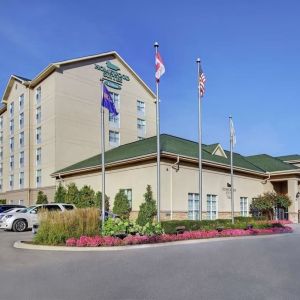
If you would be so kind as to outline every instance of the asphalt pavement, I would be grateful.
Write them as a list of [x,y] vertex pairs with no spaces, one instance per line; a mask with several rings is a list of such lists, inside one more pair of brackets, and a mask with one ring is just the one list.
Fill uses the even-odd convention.
[[74,300],[143,299],[210,299],[214,300],[255,299],[268,299],[272,300],[283,299],[300,299],[300,225],[293,225],[295,232],[291,234],[286,234],[261,237],[250,237],[186,245],[178,245],[155,248],[133,249],[126,251],[100,252],[58,252],[16,249],[12,247],[15,240],[29,240],[32,236],[31,232],[17,233],[0,231],[0,300],[59,300],[70,299]]

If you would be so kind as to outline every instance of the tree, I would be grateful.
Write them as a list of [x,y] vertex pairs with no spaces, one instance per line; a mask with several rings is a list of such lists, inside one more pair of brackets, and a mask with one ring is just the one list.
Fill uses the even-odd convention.
[[90,186],[84,185],[79,192],[79,198],[77,203],[77,207],[80,208],[90,207],[95,206],[95,193],[93,189]]
[[67,190],[66,189],[60,182],[57,188],[55,193],[54,200],[57,203],[65,203],[66,199]]
[[46,204],[48,203],[47,196],[43,191],[38,191],[37,199],[36,204]]
[[[100,208],[101,211],[102,205],[102,194],[101,192],[97,192],[95,196],[94,205],[96,207]],[[105,211],[109,211],[110,206],[109,199],[109,198],[106,194],[105,197]]]
[[127,196],[124,191],[125,190],[119,190],[115,197],[113,209],[113,213],[117,214],[118,215],[123,219],[129,219],[129,217],[131,209],[130,204],[128,200]]
[[152,224],[153,220],[157,213],[156,203],[154,199],[153,198],[153,193],[150,185],[147,185],[146,189],[146,193],[144,195],[145,202],[140,205],[140,209],[138,214],[137,223],[138,224],[144,227],[147,223]]
[[65,198],[65,203],[75,204],[77,206],[78,201],[79,197],[79,191],[75,183],[71,183],[67,185],[67,190]]
[[274,211],[276,207],[279,207],[287,209],[291,204],[292,203],[290,199],[287,195],[283,194],[279,194],[274,192],[267,192],[263,194],[254,199],[250,205],[250,212],[252,215],[256,215],[258,213],[262,215],[267,217],[271,221],[274,217]]

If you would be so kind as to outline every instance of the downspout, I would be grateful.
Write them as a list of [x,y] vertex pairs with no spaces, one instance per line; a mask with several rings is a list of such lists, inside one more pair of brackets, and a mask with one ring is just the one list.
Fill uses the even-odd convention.
[[171,171],[170,178],[170,219],[173,220],[173,171],[171,170],[175,169],[177,173],[179,169],[179,155],[177,155],[177,161],[172,165],[171,166],[170,173]]

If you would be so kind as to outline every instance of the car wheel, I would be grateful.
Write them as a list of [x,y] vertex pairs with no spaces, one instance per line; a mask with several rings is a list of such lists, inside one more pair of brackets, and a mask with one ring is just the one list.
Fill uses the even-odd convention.
[[27,222],[24,220],[21,219],[19,220],[14,221],[12,228],[14,232],[22,232],[26,230],[27,228]]

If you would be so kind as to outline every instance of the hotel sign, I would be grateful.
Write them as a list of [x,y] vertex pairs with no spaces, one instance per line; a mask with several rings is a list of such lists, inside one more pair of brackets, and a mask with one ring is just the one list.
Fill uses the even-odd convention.
[[106,67],[101,65],[95,64],[95,68],[103,73],[104,83],[111,88],[120,90],[122,86],[124,80],[129,81],[130,80],[129,76],[126,75],[119,72],[120,68],[109,61],[106,62]]

